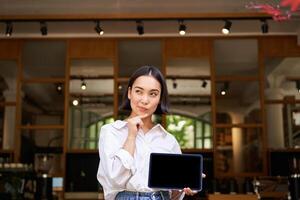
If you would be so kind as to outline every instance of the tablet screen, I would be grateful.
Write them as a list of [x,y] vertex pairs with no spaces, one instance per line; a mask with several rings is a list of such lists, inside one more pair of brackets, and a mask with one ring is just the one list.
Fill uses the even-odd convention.
[[151,153],[150,158],[149,172],[148,185],[150,188],[173,189],[182,189],[189,186],[192,190],[196,190],[200,191],[202,188],[202,169],[203,157],[198,154],[177,154],[155,153]]

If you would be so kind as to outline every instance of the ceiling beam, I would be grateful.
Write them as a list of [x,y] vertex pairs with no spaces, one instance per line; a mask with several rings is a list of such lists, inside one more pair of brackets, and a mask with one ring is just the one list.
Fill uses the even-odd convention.
[[58,14],[52,15],[0,15],[0,21],[35,21],[39,20],[48,21],[81,21],[102,20],[115,20],[119,21],[126,20],[134,20],[138,19],[143,20],[175,20],[179,19],[190,20],[218,20],[226,18],[227,19],[243,20],[244,19],[271,19],[272,16],[264,13],[258,12],[238,12],[236,13],[158,13],[124,13],[118,14],[114,13],[106,14],[71,14],[65,15],[67,14],[61,15]]

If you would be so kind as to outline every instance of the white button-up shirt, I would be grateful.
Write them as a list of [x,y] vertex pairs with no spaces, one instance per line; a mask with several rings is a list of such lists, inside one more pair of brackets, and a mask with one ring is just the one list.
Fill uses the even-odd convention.
[[136,139],[136,148],[133,156],[127,151],[122,148],[127,138],[128,132],[127,122],[118,120],[110,124],[105,125],[101,128],[99,142],[99,153],[100,159],[97,176],[98,181],[102,185],[104,192],[104,196],[106,200],[114,200],[118,192],[126,190],[131,191],[148,192],[155,191],[148,187],[148,177],[150,153],[154,152],[165,153],[181,153],[180,147],[175,137],[166,131],[162,126],[158,124],[151,129],[145,134],[140,128]]

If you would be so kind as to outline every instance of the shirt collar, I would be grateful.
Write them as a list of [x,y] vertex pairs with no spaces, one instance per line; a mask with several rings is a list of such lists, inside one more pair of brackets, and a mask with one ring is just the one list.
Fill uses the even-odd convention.
[[[127,125],[127,122],[125,121],[120,120],[116,120],[116,121],[112,123],[112,126],[117,129],[121,129]],[[167,135],[168,133],[161,124],[157,124],[151,129],[159,128],[160,128],[160,129],[164,135]]]
[[118,120],[116,120],[116,121],[112,123],[112,126],[117,129],[120,129],[124,127],[127,123],[126,121]]
[[164,135],[165,137],[168,133],[161,124],[156,124],[152,129],[156,128],[160,128],[160,129]]

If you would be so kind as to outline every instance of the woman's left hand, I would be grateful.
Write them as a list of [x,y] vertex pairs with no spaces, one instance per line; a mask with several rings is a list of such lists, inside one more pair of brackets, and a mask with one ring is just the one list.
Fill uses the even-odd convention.
[[[187,187],[183,189],[183,191],[186,195],[191,196],[192,196],[198,193],[198,191],[192,190],[188,187]],[[205,178],[206,176],[203,172],[202,174],[202,178]]]
[[197,191],[195,191],[191,190],[188,186],[187,188],[184,188],[183,191],[186,195],[191,196],[195,195],[196,193],[197,195]]

